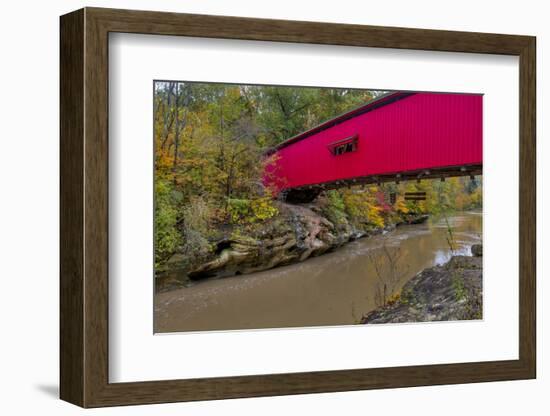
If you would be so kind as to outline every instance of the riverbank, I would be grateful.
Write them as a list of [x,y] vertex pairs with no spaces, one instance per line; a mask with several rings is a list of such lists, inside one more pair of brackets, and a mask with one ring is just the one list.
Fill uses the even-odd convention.
[[472,256],[460,255],[453,256],[447,263],[428,268],[419,273],[404,285],[399,294],[386,305],[369,313],[361,319],[361,323],[366,324],[441,321],[482,319],[482,247],[479,243],[471,247]]
[[[183,283],[210,278],[218,278],[253,273],[295,263],[333,251],[348,243],[362,238],[381,234],[394,229],[401,224],[420,224],[428,220],[428,215],[411,213],[389,212],[384,216],[384,221],[376,222],[369,221],[368,217],[362,220],[358,220],[333,209],[327,198],[320,197],[315,202],[307,204],[292,204],[276,201],[277,216],[269,220],[243,226],[215,230],[209,249],[201,252],[177,252],[168,260],[158,276],[162,277],[177,274]],[[170,286],[156,284],[160,290]]]
[[422,271],[439,264],[445,264],[452,257],[447,240],[448,232],[447,223],[452,226],[455,239],[455,254],[469,255],[471,245],[481,243],[482,221],[481,212],[461,212],[448,215],[447,220],[433,215],[424,224],[411,225],[403,224],[391,232],[383,233],[347,243],[337,249],[304,261],[245,275],[218,279],[205,279],[199,283],[185,286],[176,281],[171,289],[159,291],[155,294],[155,332],[167,332],[246,329],[352,325],[360,322],[363,317],[379,306],[375,295],[380,286],[375,265],[387,262],[385,246],[393,250],[399,248],[401,255],[396,267],[400,279],[395,286],[397,292],[412,278]]

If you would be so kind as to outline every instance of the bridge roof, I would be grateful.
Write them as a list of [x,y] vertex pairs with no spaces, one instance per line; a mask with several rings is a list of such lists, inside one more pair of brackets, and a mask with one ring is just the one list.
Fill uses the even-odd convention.
[[270,149],[267,153],[271,153],[288,146],[296,142],[316,134],[335,125],[339,124],[345,121],[363,114],[393,103],[399,100],[415,94],[416,93],[404,92],[390,92],[392,93],[387,93],[358,107],[351,110],[326,121],[310,129],[300,133],[284,141]]

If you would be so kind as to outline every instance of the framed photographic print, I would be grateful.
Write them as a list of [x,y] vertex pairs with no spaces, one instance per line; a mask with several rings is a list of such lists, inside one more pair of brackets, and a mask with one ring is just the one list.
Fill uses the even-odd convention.
[[84,407],[92,407],[535,378],[536,372],[535,293],[535,37],[90,8],[61,16],[61,398]]

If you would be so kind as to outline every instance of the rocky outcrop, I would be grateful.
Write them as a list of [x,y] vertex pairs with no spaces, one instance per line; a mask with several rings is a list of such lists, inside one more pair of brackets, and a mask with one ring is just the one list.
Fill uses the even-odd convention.
[[189,270],[188,275],[193,280],[216,276],[221,277],[249,273],[268,269],[278,266],[300,261],[322,254],[351,240],[358,238],[366,234],[348,227],[337,227],[324,217],[307,206],[285,204],[282,208],[284,212],[277,224],[269,224],[251,236],[233,235],[217,242],[217,248],[213,259]]
[[[374,310],[362,318],[362,323],[367,324],[463,320],[482,319],[482,256],[453,256],[447,264],[426,269],[417,275],[404,285],[398,299],[393,303]],[[472,250],[481,253],[481,244],[480,247]]]
[[[258,223],[243,231],[243,227],[228,230],[227,234],[213,241],[211,253],[204,257],[190,257],[177,252],[167,261],[167,268],[171,270],[184,270],[189,279],[198,280],[213,277],[224,277],[255,272],[297,262],[326,253],[356,239],[394,229],[396,224],[392,223],[384,229],[368,224],[352,224],[346,219],[332,223],[323,213],[322,207],[318,204],[292,204],[279,202],[277,208],[280,213],[277,217],[262,223]],[[418,223],[427,220],[427,215],[417,216],[412,215],[399,220],[403,223]]]

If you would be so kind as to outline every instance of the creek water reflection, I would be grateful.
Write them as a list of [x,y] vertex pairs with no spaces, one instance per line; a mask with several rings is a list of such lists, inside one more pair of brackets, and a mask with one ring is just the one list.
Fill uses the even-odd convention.
[[[447,224],[444,218],[432,218],[423,224],[399,226],[395,231],[355,241],[333,252],[295,264],[252,274],[201,282],[193,286],[155,294],[155,332],[170,332],[243,329],[355,324],[362,316],[376,307],[375,294],[378,283],[374,262],[380,258],[383,263],[384,247],[400,248],[400,258],[396,267],[399,278],[397,289],[420,271],[433,265],[445,263],[452,255],[447,239]],[[463,212],[447,217],[454,236],[456,254],[469,254],[471,245],[481,241],[482,229],[482,212]]]

